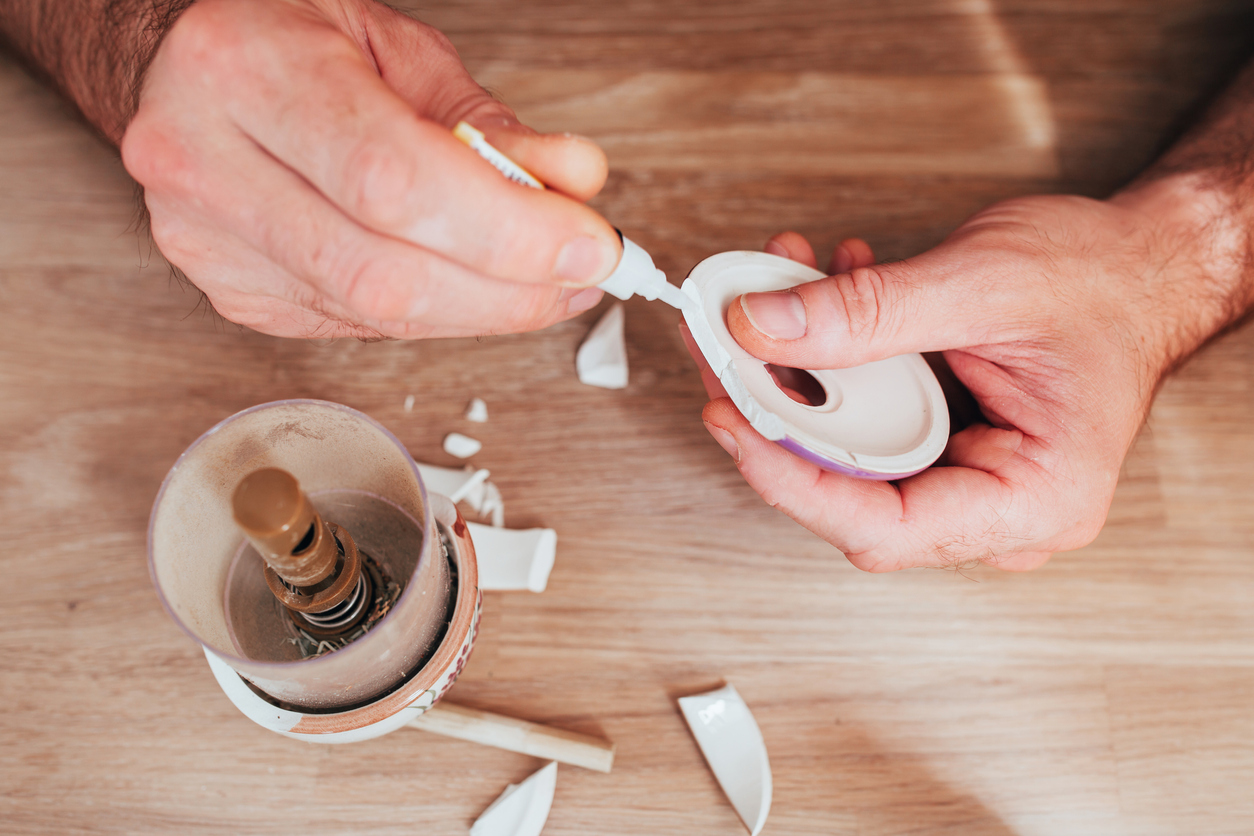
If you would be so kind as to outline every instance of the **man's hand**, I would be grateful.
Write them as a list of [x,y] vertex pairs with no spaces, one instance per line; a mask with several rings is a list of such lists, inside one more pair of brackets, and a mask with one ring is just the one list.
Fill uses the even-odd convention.
[[[63,91],[109,141],[120,144],[126,169],[143,185],[154,237],[166,257],[196,284],[224,317],[268,333],[287,336],[453,336],[537,329],[592,307],[602,294],[591,287],[610,274],[620,254],[618,235],[583,203],[604,184],[607,163],[601,150],[585,138],[531,132],[470,78],[447,39],[437,31],[370,0],[0,0],[0,36]],[[449,132],[462,119],[486,132],[488,140],[552,187],[538,192],[509,182]]]
[[[735,459],[747,482],[767,500],[843,551],[860,569],[884,571],[913,566],[952,566],[980,560],[1014,570],[1034,569],[1055,551],[1077,548],[1093,540],[1104,522],[1123,460],[1164,374],[1248,306],[1247,235],[1223,194],[1198,175],[1175,175],[1143,184],[1107,202],[1056,196],[1023,198],[1000,203],[973,216],[936,249],[901,263],[873,265],[869,247],[856,239],[840,245],[833,259],[833,276],[778,293],[747,294],[733,303],[728,318],[732,333],[749,352],[777,365],[811,369],[849,367],[908,352],[942,351],[954,373],[976,398],[987,421],[956,432],[939,464],[900,483],[864,481],[822,470],[760,437],[708,378],[713,400],[702,414],[711,433]],[[771,240],[766,249],[814,265],[814,253],[802,237],[787,232]]]
[[[145,188],[154,238],[167,258],[185,272],[226,318],[281,336],[385,335],[399,337],[457,336],[536,329],[588,309],[601,298],[590,286],[610,274],[618,256],[617,234],[581,201],[598,192],[606,175],[605,155],[589,141],[567,136],[540,136],[520,126],[511,112],[474,83],[441,33],[370,0],[199,0],[170,28],[148,71],[139,107],[121,142],[124,165]],[[449,128],[463,118],[486,132],[490,141],[556,189],[542,192],[511,183],[452,136]]]

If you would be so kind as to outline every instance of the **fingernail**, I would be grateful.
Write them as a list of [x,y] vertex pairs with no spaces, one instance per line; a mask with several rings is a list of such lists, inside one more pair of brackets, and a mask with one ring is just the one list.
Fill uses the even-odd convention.
[[773,239],[771,239],[765,245],[764,250],[766,253],[788,258],[788,251],[784,246]]
[[740,463],[740,452],[739,447],[734,437],[727,431],[719,427],[708,422],[703,422],[705,426],[711,435],[728,454],[733,457],[734,461],[738,464]]
[[829,270],[832,275],[848,272],[852,265],[852,256],[848,249],[841,243],[834,249]]
[[573,287],[585,287],[594,284],[610,272],[604,268],[610,256],[605,245],[599,239],[589,236],[581,236],[570,241],[561,249],[554,266],[553,277],[560,284]]
[[576,293],[570,297],[567,303],[567,312],[571,315],[575,315],[590,309],[600,302],[604,294],[604,292],[597,288],[587,288]]
[[751,324],[759,331],[769,337],[780,340],[795,340],[806,334],[806,314],[804,302],[798,294],[790,291],[769,292],[749,293],[741,297],[741,304]]

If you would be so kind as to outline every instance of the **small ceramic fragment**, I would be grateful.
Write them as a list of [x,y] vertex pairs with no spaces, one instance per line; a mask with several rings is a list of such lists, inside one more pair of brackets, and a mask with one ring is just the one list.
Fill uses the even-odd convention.
[[504,508],[503,499],[495,483],[487,482],[484,487],[484,493],[481,505],[477,510],[484,515],[490,515],[491,525],[500,528],[504,526]]
[[[422,480],[428,491],[449,497],[458,492],[466,483],[477,475],[478,470],[467,464],[464,468],[443,467],[422,462],[415,462]],[[478,504],[483,498],[483,485],[481,482],[462,499],[478,512]]]
[[474,471],[470,477],[459,487],[453,493],[448,494],[448,498],[455,504],[467,499],[473,493],[479,492],[483,489],[481,487],[486,481],[490,475],[490,471],[482,468]]
[[555,790],[557,762],[552,761],[519,784],[510,784],[504,791],[479,817],[470,829],[471,836],[539,836],[546,822],[550,811]]
[[469,527],[478,563],[480,589],[489,590],[528,590],[539,593],[544,591],[555,560],[557,535],[553,529],[539,529],[513,530],[470,522]]
[[734,687],[730,684],[718,690],[679,699],[680,708],[710,768],[737,813],[753,836],[757,836],[765,824],[772,802],[772,778],[765,745],[759,728],[748,708]]
[[463,416],[469,421],[477,423],[485,423],[488,419],[488,413],[486,403],[481,399],[476,397],[471,399]]
[[459,458],[468,458],[478,453],[482,448],[482,443],[476,439],[457,433],[450,433],[443,439],[443,449],[448,453]]
[[406,396],[404,403],[404,410],[406,413],[411,412],[414,406],[415,402],[415,396],[411,394]]
[[609,389],[621,389],[626,387],[628,382],[628,369],[624,335],[624,306],[616,302],[591,330],[578,350],[576,358],[577,374],[582,383]]
[[499,489],[491,481],[481,480],[480,474],[488,472],[468,465],[461,469],[444,467],[415,461],[423,482],[428,491],[451,498],[458,497],[454,502],[463,502],[481,516],[490,518],[492,525],[500,528],[504,523],[504,505]]

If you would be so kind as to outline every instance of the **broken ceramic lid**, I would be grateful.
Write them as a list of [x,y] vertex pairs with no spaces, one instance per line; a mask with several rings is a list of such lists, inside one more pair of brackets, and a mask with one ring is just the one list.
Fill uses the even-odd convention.
[[580,381],[589,385],[611,389],[621,389],[626,387],[628,382],[628,369],[624,335],[624,308],[622,303],[615,303],[592,328],[578,350],[576,358],[576,369]]
[[772,778],[765,745],[759,728],[748,708],[734,687],[729,684],[722,689],[679,699],[680,708],[710,768],[733,807],[753,836],[758,836],[766,821],[772,801]]
[[681,288],[699,303],[699,309],[685,309],[684,316],[693,338],[735,405],[757,432],[799,456],[828,470],[864,478],[882,480],[902,479],[928,468],[942,453],[948,440],[949,418],[945,399],[937,379],[920,354],[903,355],[852,368],[825,370],[802,370],[774,367],[744,351],[731,334],[725,321],[730,304],[743,293],[782,290],[825,277],[821,272],[792,260],[764,253],[736,251],[718,254],[699,263]]
[[557,769],[557,761],[552,761],[519,784],[510,784],[502,793],[479,817],[472,826],[470,832],[471,836],[539,836],[547,820],[554,795]]

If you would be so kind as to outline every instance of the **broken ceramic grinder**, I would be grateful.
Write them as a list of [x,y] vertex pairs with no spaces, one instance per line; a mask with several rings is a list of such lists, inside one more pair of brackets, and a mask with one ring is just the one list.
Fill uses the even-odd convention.
[[330,743],[369,739],[403,726],[428,710],[457,678],[476,639],[481,602],[475,555],[466,524],[450,500],[426,491],[411,455],[391,433],[363,413],[325,401],[293,400],[260,405],[227,418],[200,437],[179,458],[159,490],[149,525],[149,565],[161,602],[179,626],[201,644],[217,681],[237,708],[260,725],[293,738]]
[[736,406],[757,432],[797,455],[825,469],[866,479],[891,480],[906,478],[927,468],[942,454],[948,439],[949,417],[945,399],[937,379],[920,354],[902,355],[852,368],[825,370],[780,369],[748,354],[734,339],[727,327],[727,309],[738,296],[749,292],[779,291],[825,277],[823,273],[792,260],[760,252],[737,251],[718,254],[697,264],[681,288],[699,305],[684,308],[685,319],[697,345]]

